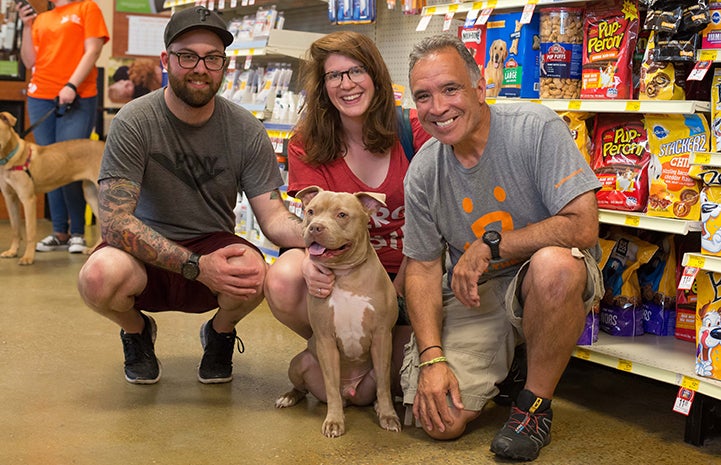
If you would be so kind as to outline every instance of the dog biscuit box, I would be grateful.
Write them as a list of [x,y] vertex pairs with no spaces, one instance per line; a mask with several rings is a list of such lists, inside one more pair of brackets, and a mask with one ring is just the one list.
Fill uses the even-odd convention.
[[696,360],[695,371],[697,375],[721,380],[721,274],[708,271],[702,271],[696,276],[698,296],[696,311]]
[[529,24],[521,24],[521,12],[508,13],[491,15],[486,25],[486,45],[484,73],[487,89],[487,98],[494,98],[499,96],[506,97],[539,98],[540,51],[539,16],[534,14]]
[[484,66],[486,57],[485,53],[486,41],[486,26],[485,25],[475,25],[470,27],[460,26],[458,30],[459,37],[473,57],[479,67],[482,76],[484,73]]

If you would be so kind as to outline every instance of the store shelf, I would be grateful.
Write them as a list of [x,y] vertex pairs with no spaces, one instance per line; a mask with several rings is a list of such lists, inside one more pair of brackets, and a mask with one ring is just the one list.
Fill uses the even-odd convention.
[[712,166],[721,166],[721,153],[715,152],[692,152],[690,155],[689,162],[690,164]]
[[704,255],[700,253],[685,253],[682,259],[682,266],[688,266],[714,272],[721,273],[721,257],[716,256]]
[[[710,112],[710,102],[678,100],[674,101],[648,100],[599,100],[577,99],[568,100],[560,99],[530,99],[530,101],[542,104],[556,111],[572,111],[602,113],[643,113],[648,114],[652,113],[669,114],[691,114],[699,112]],[[529,99],[509,98],[490,98],[486,100],[490,104],[513,103],[523,101],[529,101]]]
[[635,337],[621,337],[600,333],[598,342],[590,346],[578,346],[573,353],[574,357],[671,384],[685,387],[717,399],[721,399],[721,381],[697,376],[694,371],[695,361],[695,344],[669,336],[656,336],[648,334]]
[[303,57],[314,41],[324,36],[324,34],[298,31],[273,29],[269,37],[266,49],[266,54],[280,55],[297,58],[303,58]]
[[692,231],[701,231],[701,221],[689,221],[672,218],[654,217],[646,215],[642,213],[617,211],[604,209],[599,209],[599,221],[602,223],[644,229],[669,233],[685,235]]
[[496,9],[503,9],[503,10],[524,8],[527,4],[535,4],[536,6],[553,5],[568,3],[579,3],[579,0],[540,0],[536,1],[530,0],[490,0],[492,1],[475,2],[453,3],[431,6],[425,6],[422,11],[421,16],[438,15],[445,15],[448,13],[460,13],[467,12],[471,10]]

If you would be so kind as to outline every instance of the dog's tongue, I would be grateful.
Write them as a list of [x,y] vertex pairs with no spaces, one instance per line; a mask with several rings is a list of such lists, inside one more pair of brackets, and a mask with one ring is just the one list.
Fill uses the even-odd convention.
[[319,244],[314,242],[308,249],[310,255],[313,255],[318,256],[323,254],[326,250],[326,248]]

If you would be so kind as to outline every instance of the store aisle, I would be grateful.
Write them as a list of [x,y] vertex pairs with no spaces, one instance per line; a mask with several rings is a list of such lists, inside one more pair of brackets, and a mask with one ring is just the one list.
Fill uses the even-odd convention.
[[[419,430],[408,426],[399,434],[379,429],[372,408],[346,408],[347,433],[339,439],[327,439],[319,433],[326,406],[311,398],[292,408],[280,410],[273,407],[274,399],[290,387],[286,374],[288,360],[303,347],[302,341],[274,319],[265,305],[258,309],[237,327],[247,349],[244,354],[235,354],[235,380],[228,385],[206,386],[196,381],[196,367],[202,354],[197,331],[209,315],[157,314],[158,336],[155,349],[163,367],[163,377],[156,386],[130,386],[122,375],[122,350],[117,327],[94,314],[82,304],[76,290],[76,276],[86,257],[63,252],[39,253],[33,266],[19,267],[15,259],[0,259],[3,295],[0,301],[0,400],[0,464],[65,465],[166,464],[170,465],[239,464],[354,464],[498,464],[488,447],[492,437],[507,417],[507,408],[491,405],[474,427],[460,440],[444,443],[430,440]],[[721,462],[721,437],[712,438],[702,448],[683,443],[684,417],[671,411],[676,388],[575,359],[562,380],[554,406],[553,442],[542,451],[538,464],[717,464]],[[0,248],[9,243],[8,221],[0,221]],[[38,238],[50,232],[50,223],[40,220]]]

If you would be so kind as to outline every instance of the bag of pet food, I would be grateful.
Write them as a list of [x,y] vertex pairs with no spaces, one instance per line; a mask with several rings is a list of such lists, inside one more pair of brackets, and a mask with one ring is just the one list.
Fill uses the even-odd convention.
[[632,60],[639,31],[639,12],[636,0],[612,0],[593,3],[587,7],[584,25],[584,40],[581,93],[581,99],[631,99],[633,94],[633,72]]
[[676,317],[676,259],[673,235],[666,235],[660,240],[655,242],[659,247],[648,263],[641,265],[637,272],[641,292],[643,323],[644,333],[662,336],[669,336],[674,334]]
[[690,153],[708,151],[710,134],[706,119],[702,116],[694,114],[680,115],[647,114],[645,119],[649,150],[652,154],[649,169],[650,182],[647,215],[652,216],[675,218],[694,221],[698,221],[700,217],[700,206],[699,202],[700,182],[689,175],[689,161]]
[[721,380],[721,274],[708,271],[700,271],[696,278],[698,291],[698,298],[696,310],[696,360],[695,371],[697,375]]
[[648,166],[651,156],[648,150],[647,136],[642,116],[635,114],[598,114],[595,120],[591,166],[602,185],[596,193],[599,208],[626,211],[643,211],[646,207],[648,196]]
[[[598,341],[600,318],[600,301],[587,313],[583,331],[577,342],[577,345],[591,345]],[[600,238],[599,242],[602,252],[602,256],[598,266],[603,269],[607,262],[615,245],[615,241]]]
[[595,116],[593,113],[568,111],[569,112],[558,112],[559,115],[564,121],[568,125],[577,147],[589,165],[591,164],[591,155],[592,143],[587,125],[587,121]]
[[606,291],[600,305],[600,329],[609,334],[616,336],[637,336],[643,334],[643,320],[640,287],[636,271],[641,265],[648,262],[657,250],[657,246],[632,236],[623,234],[615,237],[616,243],[607,263],[602,270]]

